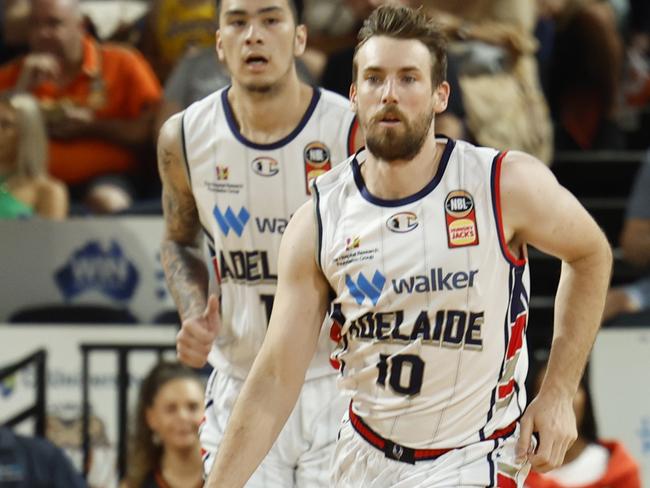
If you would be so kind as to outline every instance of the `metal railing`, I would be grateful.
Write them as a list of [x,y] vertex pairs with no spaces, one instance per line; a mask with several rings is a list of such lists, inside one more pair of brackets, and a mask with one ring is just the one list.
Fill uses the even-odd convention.
[[133,352],[156,352],[160,361],[165,351],[176,349],[174,344],[122,344],[100,343],[84,343],[80,345],[82,356],[82,438],[83,460],[83,473],[86,477],[90,467],[89,463],[90,457],[90,435],[89,431],[90,415],[89,389],[90,371],[90,355],[94,352],[112,352],[116,354],[117,364],[117,390],[118,460],[118,479],[122,479],[126,471],[127,442],[128,438],[128,399],[129,377],[128,357]]
[[10,365],[0,368],[0,382],[13,375],[17,372],[35,363],[36,375],[36,399],[34,405],[23,410],[4,422],[4,425],[12,427],[31,417],[35,417],[34,434],[38,436],[44,437],[46,429],[46,369],[47,353],[45,349],[39,349],[34,353]]

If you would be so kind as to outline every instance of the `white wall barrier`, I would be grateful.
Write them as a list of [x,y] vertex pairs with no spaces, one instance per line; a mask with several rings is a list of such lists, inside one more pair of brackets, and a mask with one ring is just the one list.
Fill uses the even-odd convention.
[[643,477],[642,486],[650,487],[650,323],[647,328],[621,329],[605,329],[601,331],[595,345],[591,362],[591,382],[595,413],[600,437],[620,440],[642,467]]
[[0,221],[0,234],[2,241],[2,251],[0,255],[0,268],[3,278],[0,290],[0,321],[5,322],[18,311],[40,305],[66,304],[81,305],[106,305],[127,310],[141,323],[152,323],[160,313],[175,309],[167,290],[159,255],[163,231],[162,217],[108,218],[72,219],[62,222],[36,220],[18,221]]
[[[80,345],[90,343],[149,344],[174,344],[176,326],[106,326],[88,325],[71,327],[47,325],[0,325],[0,367],[16,361],[42,347],[47,350],[47,429],[48,437],[67,451],[80,471],[82,464],[82,432],[81,413],[82,399],[81,376],[82,355]],[[88,481],[93,488],[115,488],[117,484],[116,466],[117,460],[117,355],[109,352],[95,352],[90,357],[90,378],[89,401],[91,409],[90,435],[93,446]],[[22,371],[0,383],[0,424],[34,402],[34,368]],[[132,352],[129,361],[130,380],[129,393],[129,413],[134,411],[139,385],[143,377],[158,359],[157,354],[146,352]],[[27,421],[17,428],[22,433],[31,434],[31,425]],[[174,355],[172,351],[164,357],[174,360]]]

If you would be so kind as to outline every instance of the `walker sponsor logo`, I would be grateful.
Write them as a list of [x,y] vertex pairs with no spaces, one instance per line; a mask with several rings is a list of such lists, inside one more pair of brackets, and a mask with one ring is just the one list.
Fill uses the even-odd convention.
[[349,291],[359,305],[363,303],[366,297],[371,301],[373,305],[376,305],[380,297],[386,281],[385,278],[379,271],[375,271],[372,281],[368,281],[364,274],[360,272],[355,283],[354,279],[350,275],[346,274],[345,280]]
[[276,233],[283,234],[289,221],[288,219],[280,218],[266,218],[256,217],[255,220],[257,228],[260,233]]
[[243,206],[236,215],[230,206],[223,213],[216,204],[213,210],[213,214],[223,234],[227,237],[231,229],[240,238],[250,217],[248,210]]
[[252,161],[251,165],[254,172],[259,175],[265,177],[270,177],[278,174],[279,170],[279,166],[278,162],[274,159],[269,157],[259,157]]
[[401,212],[390,216],[386,222],[387,228],[393,232],[400,233],[405,233],[409,232],[413,230],[418,226],[417,215],[412,212]]
[[431,268],[429,275],[418,275],[392,280],[393,291],[397,294],[408,293],[421,293],[469,288],[474,286],[474,278],[478,274],[478,270],[471,270],[467,272],[462,271],[445,273],[442,268]]
[[124,254],[122,249],[117,242],[112,241],[107,249],[103,249],[99,242],[91,241],[71,255],[66,264],[55,272],[54,281],[66,300],[70,300],[76,296],[91,290],[96,290],[115,300],[127,300],[132,297],[139,281],[138,271],[134,265]]

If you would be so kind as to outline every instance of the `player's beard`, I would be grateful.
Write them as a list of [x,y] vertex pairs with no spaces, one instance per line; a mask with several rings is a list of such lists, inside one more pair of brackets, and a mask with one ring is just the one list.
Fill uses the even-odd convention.
[[[414,158],[420,151],[428,134],[434,117],[433,110],[425,112],[415,118],[411,123],[400,110],[394,107],[386,107],[374,116],[366,126],[366,145],[368,149],[375,157],[388,162],[400,160],[408,161]],[[388,115],[399,117],[402,127],[392,128],[384,128],[379,125],[380,121]]]

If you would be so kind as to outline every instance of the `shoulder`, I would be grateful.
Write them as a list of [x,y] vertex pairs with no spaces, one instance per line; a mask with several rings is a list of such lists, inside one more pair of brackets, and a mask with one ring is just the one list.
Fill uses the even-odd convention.
[[320,109],[329,112],[336,116],[340,116],[354,118],[355,115],[352,109],[350,101],[338,94],[320,87],[314,87],[314,90],[318,91],[320,97],[319,102]]
[[208,120],[208,117],[212,117],[214,113],[212,113],[216,106],[222,106],[222,95],[227,88],[225,87],[217,90],[200,99],[195,101],[188,106],[185,110],[184,123],[191,123],[196,121],[202,125]]
[[314,89],[319,91],[322,103],[333,108],[336,108],[348,111],[351,111],[351,104],[349,100],[339,94],[321,87],[314,87]]
[[508,192],[516,194],[526,192],[532,188],[543,186],[545,184],[557,183],[555,177],[548,167],[538,159],[531,155],[520,151],[509,151],[500,155],[497,161],[499,165],[500,175],[500,184],[502,193]]
[[185,111],[181,111],[168,118],[161,127],[158,136],[157,144],[158,160],[159,169],[169,170],[174,166],[182,166],[182,162],[185,161],[185,154],[183,130],[183,119]]

